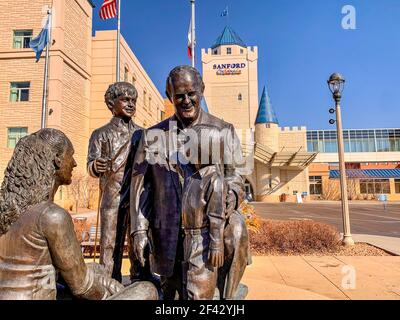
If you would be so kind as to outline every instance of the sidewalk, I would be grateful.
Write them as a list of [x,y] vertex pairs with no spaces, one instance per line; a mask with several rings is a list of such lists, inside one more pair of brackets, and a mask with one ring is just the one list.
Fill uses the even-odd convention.
[[[249,287],[249,294],[246,299],[255,300],[319,300],[323,299],[346,300],[379,300],[383,299],[400,300],[400,257],[339,257],[327,256],[323,257],[309,256],[276,257],[272,256],[253,257],[253,265],[247,268],[242,282]],[[345,289],[342,284],[351,273],[353,269],[355,273],[355,289]]]
[[[242,281],[249,289],[248,300],[366,300],[379,300],[383,299],[394,300],[400,300],[400,257],[391,256],[379,257],[342,257],[326,256],[322,257],[312,256],[255,256],[253,260],[253,264],[247,268]],[[356,289],[347,289],[343,287],[342,283],[351,273],[353,269],[355,271],[354,284]],[[129,260],[123,259],[123,275],[129,275]]]
[[382,249],[390,253],[395,255],[400,256],[400,238],[382,236],[372,235],[358,234],[354,234],[353,237],[354,241],[359,243],[360,242],[367,243],[374,246]]
[[[316,300],[325,299],[348,300],[379,300],[383,299],[400,300],[400,238],[357,234],[352,237],[357,242],[364,242],[399,256],[369,257],[350,257],[328,256],[321,257],[311,256],[297,256],[285,257],[265,256],[253,257],[253,265],[248,267],[243,278],[243,283],[249,286],[248,299],[261,300]],[[354,270],[354,289],[346,286],[346,281]]]

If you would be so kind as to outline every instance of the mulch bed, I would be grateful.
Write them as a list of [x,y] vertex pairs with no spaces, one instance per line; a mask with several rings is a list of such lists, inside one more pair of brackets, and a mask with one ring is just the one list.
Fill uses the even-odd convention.
[[253,256],[263,256],[267,255],[274,256],[296,256],[300,255],[307,256],[393,256],[385,251],[365,243],[356,243],[356,245],[351,247],[340,247],[336,250],[315,251],[311,250],[307,252],[300,253],[295,251],[288,251],[284,252],[277,250],[267,248],[263,250],[255,249],[252,248],[251,251]]

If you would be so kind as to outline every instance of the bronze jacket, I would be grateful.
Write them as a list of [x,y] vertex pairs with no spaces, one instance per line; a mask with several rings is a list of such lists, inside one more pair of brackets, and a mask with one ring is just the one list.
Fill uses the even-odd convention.
[[[136,154],[131,177],[130,196],[131,234],[139,232],[148,232],[151,250],[150,263],[152,272],[168,277],[172,275],[174,267],[181,224],[182,202],[182,188],[178,174],[171,163],[166,150],[152,150],[152,143],[148,137],[154,134],[154,130],[161,130],[168,135],[170,131],[170,121],[178,122],[177,118],[174,116],[143,132]],[[235,146],[227,147],[235,150],[227,150],[227,154],[237,152],[241,155],[241,146],[232,125],[201,110],[199,116],[194,124],[208,124],[231,133],[234,138]],[[224,175],[229,189],[236,194],[236,209],[242,201],[244,193],[244,186],[242,178],[234,163],[224,164]],[[158,156],[166,160],[162,163],[150,163],[149,158]],[[168,146],[168,137],[163,145]]]
[[87,161],[88,172],[93,177],[98,178],[98,176],[94,171],[94,160],[102,157],[110,160],[110,170],[101,177],[102,200],[101,207],[102,210],[109,208],[115,209],[116,216],[119,203],[119,196],[123,179],[124,171],[125,167],[131,147],[131,141],[132,135],[138,130],[142,129],[131,120],[127,126],[121,118],[113,117],[108,124],[94,131],[91,136],[89,143],[89,147]]

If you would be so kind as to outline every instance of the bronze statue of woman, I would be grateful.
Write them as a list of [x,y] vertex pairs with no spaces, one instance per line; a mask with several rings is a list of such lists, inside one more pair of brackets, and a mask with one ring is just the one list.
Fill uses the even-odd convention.
[[116,295],[124,299],[157,299],[157,292],[151,284],[145,283],[138,284],[141,290],[134,289],[127,292],[121,284],[107,276],[103,268],[95,264],[89,265],[85,264],[69,213],[54,203],[54,198],[59,186],[71,184],[73,168],[77,166],[73,156],[74,150],[72,144],[65,134],[55,129],[43,129],[20,140],[7,167],[0,191],[0,300],[8,299],[17,300],[56,300],[56,273],[58,272],[63,278],[74,296],[85,299],[106,299]]

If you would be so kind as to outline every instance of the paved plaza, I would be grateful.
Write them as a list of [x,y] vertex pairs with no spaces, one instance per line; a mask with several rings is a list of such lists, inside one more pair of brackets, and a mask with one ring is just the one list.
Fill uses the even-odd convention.
[[[374,202],[350,202],[350,209],[351,232],[355,234],[363,234],[393,237],[400,237],[400,203],[388,203],[385,211],[383,204]],[[340,202],[334,202],[316,201],[314,202],[300,204],[290,203],[253,203],[257,213],[261,217],[266,219],[283,220],[311,220],[328,224],[337,227],[339,231],[342,231],[342,219],[341,206]]]
[[[258,256],[253,258],[253,264],[247,268],[242,281],[249,289],[247,300],[382,300],[400,300],[400,257],[389,256],[381,257],[371,257],[307,256]],[[129,273],[129,261],[124,259],[122,272],[126,277]]]

